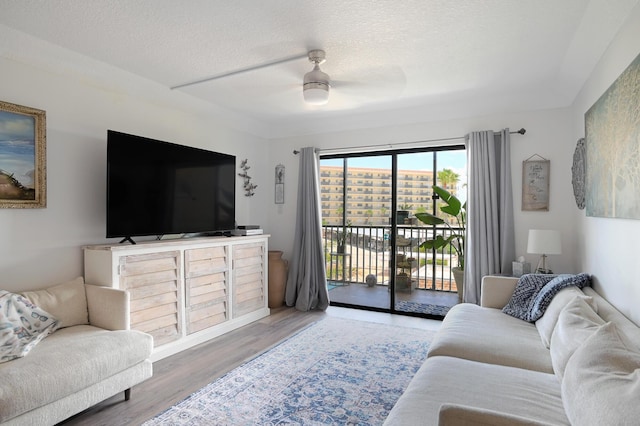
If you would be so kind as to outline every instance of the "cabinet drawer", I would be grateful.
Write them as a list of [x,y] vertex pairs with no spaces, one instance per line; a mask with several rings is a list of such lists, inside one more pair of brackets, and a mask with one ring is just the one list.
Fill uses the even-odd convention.
[[187,335],[221,323],[228,320],[228,290],[227,271],[193,278],[186,278],[186,304],[187,326]]
[[121,257],[119,264],[121,287],[130,292],[131,302],[130,306],[131,328],[151,334],[154,338],[154,346],[159,346],[179,338],[181,328],[179,316],[180,296],[179,288],[181,271],[179,251],[156,253]]
[[233,247],[233,272],[234,276],[233,287],[233,316],[236,318],[264,307],[265,303],[265,296],[264,292],[265,282],[264,270],[265,256],[265,249],[264,244],[258,243]]
[[228,266],[227,259],[227,255],[225,247],[210,247],[206,248],[185,250],[185,276],[188,278],[212,274],[212,273],[225,271]]

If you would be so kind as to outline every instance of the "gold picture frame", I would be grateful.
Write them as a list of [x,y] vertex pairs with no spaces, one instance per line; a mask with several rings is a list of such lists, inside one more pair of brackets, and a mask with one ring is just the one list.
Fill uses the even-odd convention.
[[549,211],[549,205],[550,171],[550,160],[539,157],[543,160],[534,160],[528,159],[522,162],[522,211]]
[[38,109],[0,101],[0,208],[46,208],[46,112]]

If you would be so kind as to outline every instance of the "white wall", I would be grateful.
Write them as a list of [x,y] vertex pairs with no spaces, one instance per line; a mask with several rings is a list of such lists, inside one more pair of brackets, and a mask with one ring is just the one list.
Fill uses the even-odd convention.
[[[85,58],[79,60],[85,66],[78,69],[76,57],[73,66],[64,61],[69,53],[0,27],[0,92],[3,101],[46,110],[47,125],[47,207],[43,209],[0,209],[0,288],[13,291],[45,287],[83,274],[81,246],[85,245],[118,242],[105,239],[106,131],[110,129],[237,155],[237,162],[248,157],[252,175],[257,182],[264,181],[267,168],[264,159],[268,156],[266,140],[238,131],[223,123],[219,113],[209,106],[176,92]],[[241,178],[236,177],[237,221],[241,223],[262,223],[261,207],[267,203],[268,192],[260,187],[256,197],[244,197]]]
[[[637,277],[640,258],[640,220],[634,220],[587,217],[584,210],[573,215],[576,226],[576,252],[581,268],[593,274],[596,288],[611,302],[634,322],[640,325],[640,283]],[[573,106],[573,141],[584,136],[584,114],[640,53],[640,4],[634,10],[582,89]]]
[[[285,251],[285,258],[290,259],[293,246],[297,192],[298,157],[292,154],[293,150],[308,146],[313,146],[320,149],[328,149],[343,146],[361,146],[400,143],[460,136],[475,130],[499,129],[509,127],[512,131],[524,127],[527,131],[525,135],[511,135],[513,189],[517,255],[523,255],[535,266],[539,257],[526,254],[527,233],[530,228],[557,229],[561,231],[563,244],[566,248],[561,256],[549,256],[549,266],[558,272],[578,272],[579,268],[575,252],[569,248],[575,245],[575,233],[571,213],[578,210],[573,200],[571,181],[571,169],[573,138],[572,132],[571,113],[569,109],[552,110],[507,114],[452,121],[373,129],[282,139],[272,141],[271,158],[283,163],[287,167],[285,206],[271,204],[269,230],[272,235],[270,246]],[[521,212],[522,161],[535,154],[551,160],[550,207],[549,212]],[[464,143],[460,140],[452,143]]]
[[[640,220],[613,219],[586,217],[585,212],[576,208],[571,181],[571,168],[575,146],[578,139],[584,136],[584,114],[640,52],[640,4],[630,14],[627,21],[604,55],[577,97],[573,105],[564,109],[514,113],[460,120],[410,125],[274,140],[272,144],[271,156],[287,166],[286,205],[270,207],[271,246],[285,251],[284,258],[290,258],[294,235],[298,160],[291,150],[306,146],[327,149],[343,146],[359,146],[417,141],[462,135],[472,130],[497,129],[509,126],[513,131],[523,126],[528,130],[525,136],[512,135],[512,173],[514,188],[514,205],[517,255],[525,254],[528,228],[559,229],[562,233],[563,255],[549,257],[550,267],[556,272],[586,272],[592,274],[595,288],[635,323],[640,324],[640,285],[637,279],[637,267],[640,260]],[[521,212],[521,162],[534,154],[538,154],[551,160],[551,196],[549,212]],[[536,256],[526,255],[527,260],[535,266]]]

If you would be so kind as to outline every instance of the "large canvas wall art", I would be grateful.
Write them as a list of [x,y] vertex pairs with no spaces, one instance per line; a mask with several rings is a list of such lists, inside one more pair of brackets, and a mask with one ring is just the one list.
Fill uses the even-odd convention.
[[585,114],[586,164],[586,211],[588,216],[640,219],[640,54]]

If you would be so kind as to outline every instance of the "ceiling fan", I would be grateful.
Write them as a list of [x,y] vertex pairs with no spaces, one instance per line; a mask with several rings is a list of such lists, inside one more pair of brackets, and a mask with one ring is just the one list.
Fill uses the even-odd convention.
[[[331,86],[344,90],[367,86],[374,89],[378,93],[386,88],[392,92],[398,92],[405,84],[404,72],[394,69],[387,69],[379,75],[380,79],[372,78],[372,70],[367,71],[368,80],[359,83],[346,81],[332,81],[329,75],[320,69],[320,65],[326,62],[326,54],[324,50],[314,49],[303,55],[296,55],[273,61],[228,72],[173,86],[172,90],[203,83],[282,64],[306,58],[313,64],[313,69],[305,74],[302,82],[303,98],[309,105],[323,105],[328,103]],[[371,94],[371,90],[365,90],[366,94]]]
[[305,74],[303,81],[303,97],[306,102],[313,105],[323,105],[327,103],[329,98],[329,92],[331,85],[331,81],[329,75],[320,70],[319,65],[326,61],[325,52],[322,50],[311,50],[308,54],[309,61],[314,64],[313,70]]

